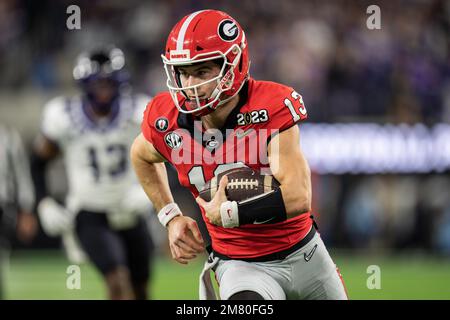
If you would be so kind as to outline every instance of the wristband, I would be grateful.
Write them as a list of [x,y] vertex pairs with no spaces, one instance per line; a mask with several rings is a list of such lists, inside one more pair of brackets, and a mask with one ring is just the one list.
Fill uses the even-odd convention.
[[167,227],[167,224],[174,218],[178,216],[182,216],[182,213],[180,209],[176,203],[170,203],[162,208],[159,212],[158,214],[158,218],[161,224],[165,227]]
[[222,225],[225,228],[229,228],[238,227],[239,225],[239,221],[238,206],[236,201],[227,201],[223,203],[222,203],[220,207],[220,213],[221,217]]

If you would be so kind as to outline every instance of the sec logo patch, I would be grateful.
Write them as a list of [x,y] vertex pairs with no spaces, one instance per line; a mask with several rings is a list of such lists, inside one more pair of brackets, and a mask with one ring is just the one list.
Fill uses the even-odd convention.
[[178,134],[175,132],[169,132],[165,137],[165,141],[168,146],[173,149],[177,149],[181,147],[182,143],[182,137]]

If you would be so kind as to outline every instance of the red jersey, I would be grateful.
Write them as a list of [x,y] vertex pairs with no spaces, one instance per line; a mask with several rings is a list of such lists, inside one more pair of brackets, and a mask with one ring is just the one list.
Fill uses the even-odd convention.
[[[301,97],[294,89],[277,83],[249,79],[248,83],[241,89],[239,102],[227,118],[224,127],[219,130],[204,130],[201,121],[195,121],[193,117],[179,112],[168,92],[159,94],[147,105],[142,125],[143,135],[155,148],[163,156],[176,168],[181,185],[189,188],[194,197],[197,197],[203,185],[218,173],[237,167],[246,166],[263,173],[270,173],[269,164],[267,157],[267,146],[272,136],[293,126],[308,117]],[[251,224],[233,228],[224,228],[211,224],[206,217],[202,208],[202,214],[212,241],[212,250],[235,259],[255,258],[286,250],[303,239],[313,225],[309,214],[303,214],[279,223],[271,224]]]

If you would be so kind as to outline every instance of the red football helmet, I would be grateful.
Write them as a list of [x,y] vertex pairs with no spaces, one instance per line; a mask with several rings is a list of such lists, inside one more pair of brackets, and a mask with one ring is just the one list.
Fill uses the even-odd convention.
[[[230,16],[223,12],[215,10],[204,10],[189,14],[179,21],[174,27],[168,37],[165,53],[162,57],[168,79],[167,84],[173,100],[180,112],[202,116],[215,110],[219,105],[223,104],[238,93],[249,76],[249,58],[246,37],[240,25]],[[189,65],[218,59],[222,59],[223,63],[219,75],[202,83],[193,86],[183,87],[179,79],[176,67]],[[201,86],[215,81],[217,85],[208,99],[200,101],[197,90]],[[184,91],[189,89],[194,90],[195,99],[189,100]]]

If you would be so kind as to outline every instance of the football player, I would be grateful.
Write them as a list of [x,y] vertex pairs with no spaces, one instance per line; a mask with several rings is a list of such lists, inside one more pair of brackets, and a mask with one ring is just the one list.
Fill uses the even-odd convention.
[[[249,75],[250,64],[246,36],[239,23],[226,13],[214,10],[204,10],[187,15],[176,24],[169,35],[165,51],[162,57],[167,75],[168,92],[157,95],[147,106],[142,125],[142,131],[133,144],[131,154],[133,166],[145,191],[159,212],[158,217],[168,231],[169,243],[173,258],[184,265],[205,249],[205,244],[195,221],[184,215],[174,201],[168,185],[164,161],[172,163],[178,172],[180,183],[189,189],[199,204],[212,242],[210,257],[201,276],[205,283],[200,286],[200,298],[216,298],[208,281],[210,269],[214,270],[219,286],[221,299],[348,299],[342,280],[317,231],[311,216],[311,185],[310,170],[300,147],[300,132],[297,124],[306,118],[307,114],[301,95],[292,88],[277,83],[253,80]],[[198,197],[203,184],[222,172],[245,165],[259,172],[271,172],[281,185],[279,189],[249,201],[236,202],[226,199],[227,176],[223,176],[214,197],[209,203]],[[251,151],[252,145],[244,145],[252,136],[258,147],[260,156],[255,160],[255,153]]]
[[[58,97],[48,102],[43,111],[41,133],[36,140],[32,162],[32,170],[39,204],[37,209],[44,231],[51,236],[62,235],[70,259],[76,261],[86,254],[103,276],[106,282],[110,299],[147,299],[147,286],[149,278],[151,253],[153,246],[146,221],[142,213],[148,213],[151,209],[151,205],[138,183],[129,161],[129,150],[134,139],[139,130],[139,126],[145,106],[149,98],[143,95],[133,95],[129,92],[128,77],[125,67],[125,58],[122,51],[115,47],[104,47],[80,55],[73,70],[73,75],[80,87],[82,94],[74,97]],[[68,191],[65,206],[61,205],[47,194],[45,171],[47,163],[59,155],[63,155],[68,179]],[[77,250],[77,244],[81,245],[81,251]]]

